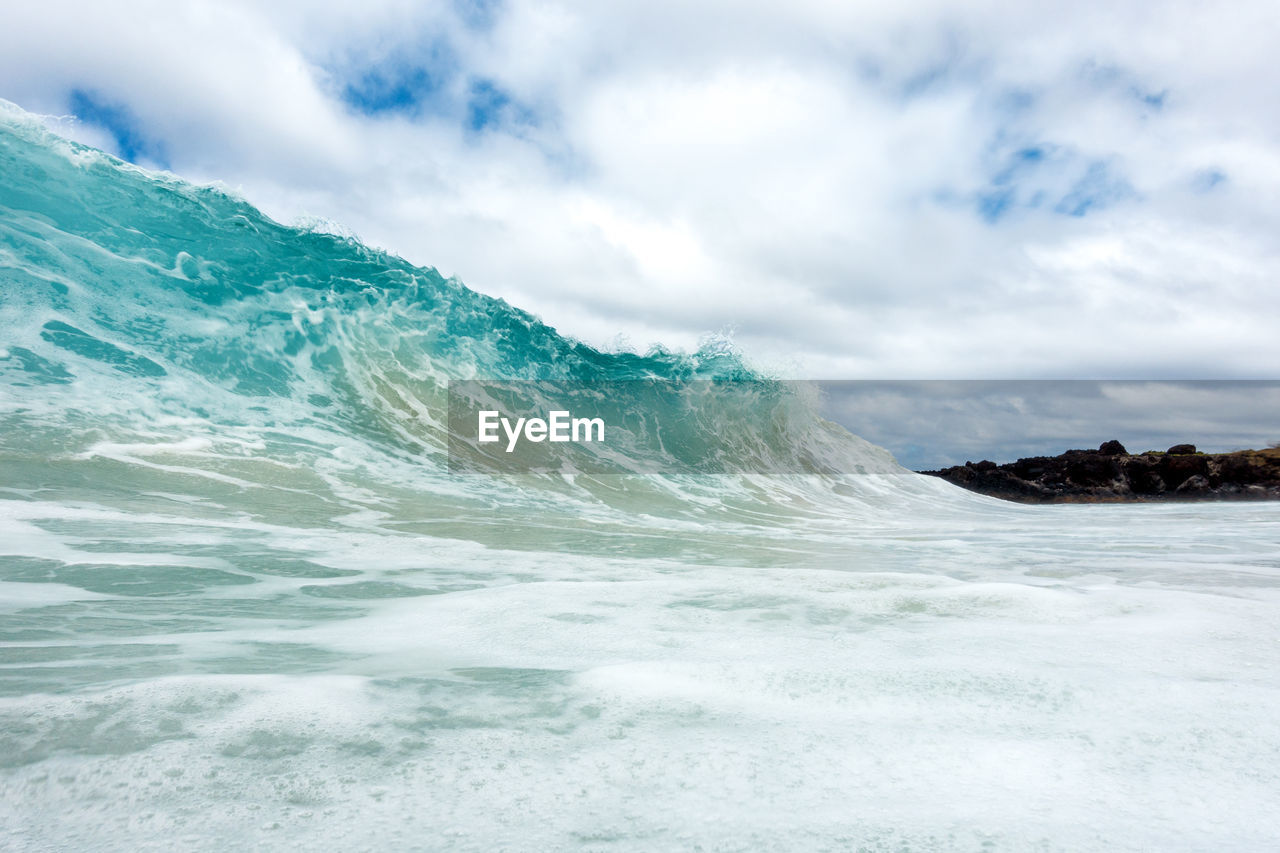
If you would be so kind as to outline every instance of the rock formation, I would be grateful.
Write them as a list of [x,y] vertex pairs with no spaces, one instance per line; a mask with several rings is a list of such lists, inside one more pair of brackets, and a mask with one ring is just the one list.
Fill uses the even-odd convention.
[[1095,450],[1069,450],[1056,457],[1031,457],[1000,465],[986,460],[924,473],[939,477],[973,491],[1020,502],[1059,502],[1186,499],[1280,499],[1280,448],[1213,454],[1198,453],[1193,444],[1178,444],[1162,452],[1129,453],[1119,441],[1110,440]]

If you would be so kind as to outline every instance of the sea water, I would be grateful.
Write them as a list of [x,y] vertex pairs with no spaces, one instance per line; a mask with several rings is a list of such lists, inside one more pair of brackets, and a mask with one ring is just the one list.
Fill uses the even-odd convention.
[[[669,476],[620,464],[617,474],[449,473],[444,400],[449,382],[479,376],[567,381],[735,380],[751,374],[732,352],[604,354],[559,336],[532,316],[355,241],[275,224],[231,193],[141,171],[54,135],[11,106],[0,112],[0,848],[20,850],[1265,850],[1280,842],[1280,515],[1274,503],[1014,506],[901,470],[887,453],[795,409],[785,441],[748,448],[755,464],[709,474]],[[725,411],[669,427],[647,464],[673,444],[732,426]]]

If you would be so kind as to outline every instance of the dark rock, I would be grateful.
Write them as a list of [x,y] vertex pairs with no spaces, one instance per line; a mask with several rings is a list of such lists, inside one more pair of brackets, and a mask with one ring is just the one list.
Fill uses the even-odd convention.
[[1159,468],[1164,481],[1171,487],[1176,489],[1179,485],[1189,478],[1195,476],[1208,476],[1208,460],[1205,456],[1193,455],[1167,455],[1161,460]]
[[1056,457],[1029,457],[1002,465],[986,460],[925,473],[938,476],[970,490],[1015,501],[1031,502],[1202,499],[1226,499],[1239,500],[1280,499],[1280,448],[1222,454],[1197,454],[1193,444],[1176,445],[1167,453],[1127,454],[1118,440],[1103,443],[1098,450],[1069,450]]
[[1118,479],[1120,474],[1120,467],[1113,456],[1104,456],[1097,454],[1091,454],[1086,456],[1077,456],[1068,461],[1065,472],[1068,480],[1073,483],[1084,486],[1101,486],[1112,482]]
[[1124,478],[1128,480],[1132,492],[1141,495],[1158,495],[1166,490],[1166,485],[1158,470],[1157,457],[1147,456],[1134,456],[1123,460],[1122,471]]
[[1203,475],[1197,474],[1188,478],[1179,485],[1175,491],[1180,494],[1203,492],[1209,490],[1209,480]]
[[1014,463],[1012,463],[1012,472],[1021,479],[1030,480],[1038,478],[1045,473],[1046,467],[1047,457],[1031,457],[1019,459]]
[[1217,465],[1217,474],[1222,481],[1239,483],[1243,485],[1258,483],[1266,479],[1267,470],[1266,466],[1258,464],[1251,457],[1245,456],[1228,455],[1223,457]]

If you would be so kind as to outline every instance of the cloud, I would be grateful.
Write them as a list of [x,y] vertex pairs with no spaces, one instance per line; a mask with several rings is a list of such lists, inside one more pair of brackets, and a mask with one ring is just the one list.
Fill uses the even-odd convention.
[[224,181],[281,220],[312,214],[344,223],[364,238],[535,312],[567,333],[600,345],[617,337],[690,347],[705,333],[731,329],[749,356],[782,374],[834,377],[1255,377],[1272,375],[1280,357],[1272,320],[1279,314],[1280,116],[1271,54],[1278,33],[1269,4],[1081,3],[1064,6],[915,2],[870,7],[815,2],[421,3],[186,3],[130,2],[108,9],[54,0],[12,12],[0,39],[0,94],[35,112],[78,115],[70,131],[89,142],[194,179]]
[[70,94],[70,109],[73,115],[90,125],[99,127],[107,133],[123,158],[135,163],[154,164],[160,168],[168,168],[163,144],[147,137],[139,122],[127,107],[105,101],[91,92],[74,88]]

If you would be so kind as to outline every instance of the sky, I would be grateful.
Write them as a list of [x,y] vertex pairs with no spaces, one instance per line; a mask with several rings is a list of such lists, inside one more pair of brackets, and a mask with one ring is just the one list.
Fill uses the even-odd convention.
[[1030,456],[1055,456],[1067,449],[1098,449],[1104,441],[1119,440],[1128,452],[1161,451],[1188,442],[1201,451],[1215,453],[1275,446],[1280,440],[1280,381],[1254,380],[839,380],[819,382],[823,415],[873,443],[890,449],[901,464],[913,470],[931,470],[986,459],[1003,463]]
[[48,118],[58,131],[150,168],[232,188],[281,222],[322,221],[531,311],[563,333],[607,349],[694,348],[709,335],[728,335],[756,366],[788,378],[864,379],[1275,378],[1280,359],[1280,64],[1280,16],[1268,2],[887,3],[621,0],[610,2],[201,2],[134,0],[109,4],[49,0],[8,9],[0,33],[0,96]]

